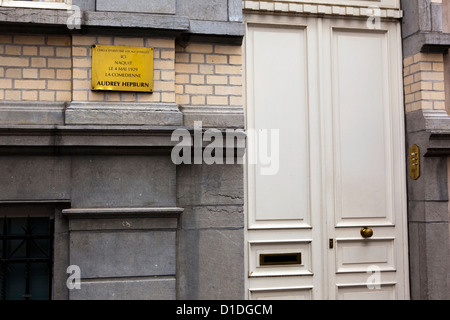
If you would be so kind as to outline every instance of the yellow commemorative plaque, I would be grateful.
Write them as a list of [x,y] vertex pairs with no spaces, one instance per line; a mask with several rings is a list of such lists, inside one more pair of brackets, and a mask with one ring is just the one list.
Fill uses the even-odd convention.
[[92,48],[92,90],[122,91],[145,92],[153,92],[153,48],[141,47],[115,46],[101,45],[94,45]]

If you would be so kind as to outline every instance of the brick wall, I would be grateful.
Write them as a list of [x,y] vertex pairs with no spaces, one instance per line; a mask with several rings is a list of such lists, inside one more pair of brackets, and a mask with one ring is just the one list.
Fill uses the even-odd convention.
[[[19,101],[58,101],[63,102],[78,101],[144,102],[167,103],[176,103],[182,106],[242,106],[242,51],[240,46],[204,43],[192,43],[185,47],[176,44],[174,39],[139,37],[89,36],[80,35],[66,36],[38,35],[14,35],[2,34],[0,38],[0,100]],[[93,44],[150,47],[154,47],[154,93],[113,92],[91,91],[91,72],[92,48]]]
[[33,35],[6,35],[0,35],[0,100],[29,101],[71,101],[72,81],[71,40],[69,36]]
[[184,48],[180,46],[176,46],[176,100],[178,104],[195,106],[200,105],[211,105],[215,106],[242,105],[242,54],[241,47],[237,46],[228,46],[215,44],[191,44]]
[[444,72],[444,63],[442,54],[431,54],[419,53],[404,59],[404,81],[405,103],[405,111],[409,112],[421,109],[445,109],[445,95]]

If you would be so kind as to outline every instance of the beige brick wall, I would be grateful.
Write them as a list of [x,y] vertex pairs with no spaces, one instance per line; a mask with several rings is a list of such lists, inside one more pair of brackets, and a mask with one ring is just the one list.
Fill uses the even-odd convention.
[[[145,102],[170,103],[175,103],[175,41],[168,39],[158,39],[141,37],[133,38],[106,36],[86,36],[74,35],[72,40],[73,44],[72,48],[73,62],[73,101],[102,101]],[[113,92],[109,92],[91,91],[91,61],[92,51],[91,47],[95,44],[106,45],[137,46],[138,47],[154,47],[154,82],[153,93]]]
[[0,100],[31,101],[71,101],[71,95],[72,84],[71,80],[72,76],[71,44],[71,40],[69,36],[36,35],[17,35],[0,34]]
[[176,46],[176,100],[178,104],[183,105],[198,106],[202,105],[221,106],[242,106],[242,51],[240,46],[193,43],[186,47]]
[[[243,106],[242,81],[242,51],[240,46],[205,43],[191,43],[186,47],[176,46],[174,39],[140,37],[127,37],[80,35],[66,36],[38,35],[14,35],[2,34],[0,38],[0,100],[21,101],[98,101],[175,103],[185,106]],[[92,44],[149,47],[154,47],[154,93],[91,91]]]
[[408,57],[404,59],[404,82],[405,104],[405,111],[409,112],[421,109],[445,109],[445,94],[444,71],[444,63],[442,54],[430,54],[421,53]]

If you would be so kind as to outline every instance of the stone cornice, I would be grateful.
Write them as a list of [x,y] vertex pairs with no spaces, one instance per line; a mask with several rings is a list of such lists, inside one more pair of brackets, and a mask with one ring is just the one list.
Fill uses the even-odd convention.
[[[298,2],[294,3],[290,2],[274,1],[266,1],[244,0],[243,3],[243,7],[244,13],[270,12],[275,13],[306,14],[320,15],[339,16],[362,17],[369,17],[373,15],[373,11],[369,5],[364,7],[360,6],[348,6],[340,5],[322,4],[304,3]],[[403,15],[402,10],[397,9],[379,8],[379,15],[381,19],[397,19],[402,18]]]

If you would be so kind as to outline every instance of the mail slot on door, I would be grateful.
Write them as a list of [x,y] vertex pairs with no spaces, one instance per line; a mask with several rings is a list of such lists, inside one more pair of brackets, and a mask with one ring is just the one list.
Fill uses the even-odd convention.
[[296,265],[301,264],[301,254],[300,252],[298,253],[292,253],[270,254],[260,254],[259,257],[260,266],[264,266],[285,265]]

